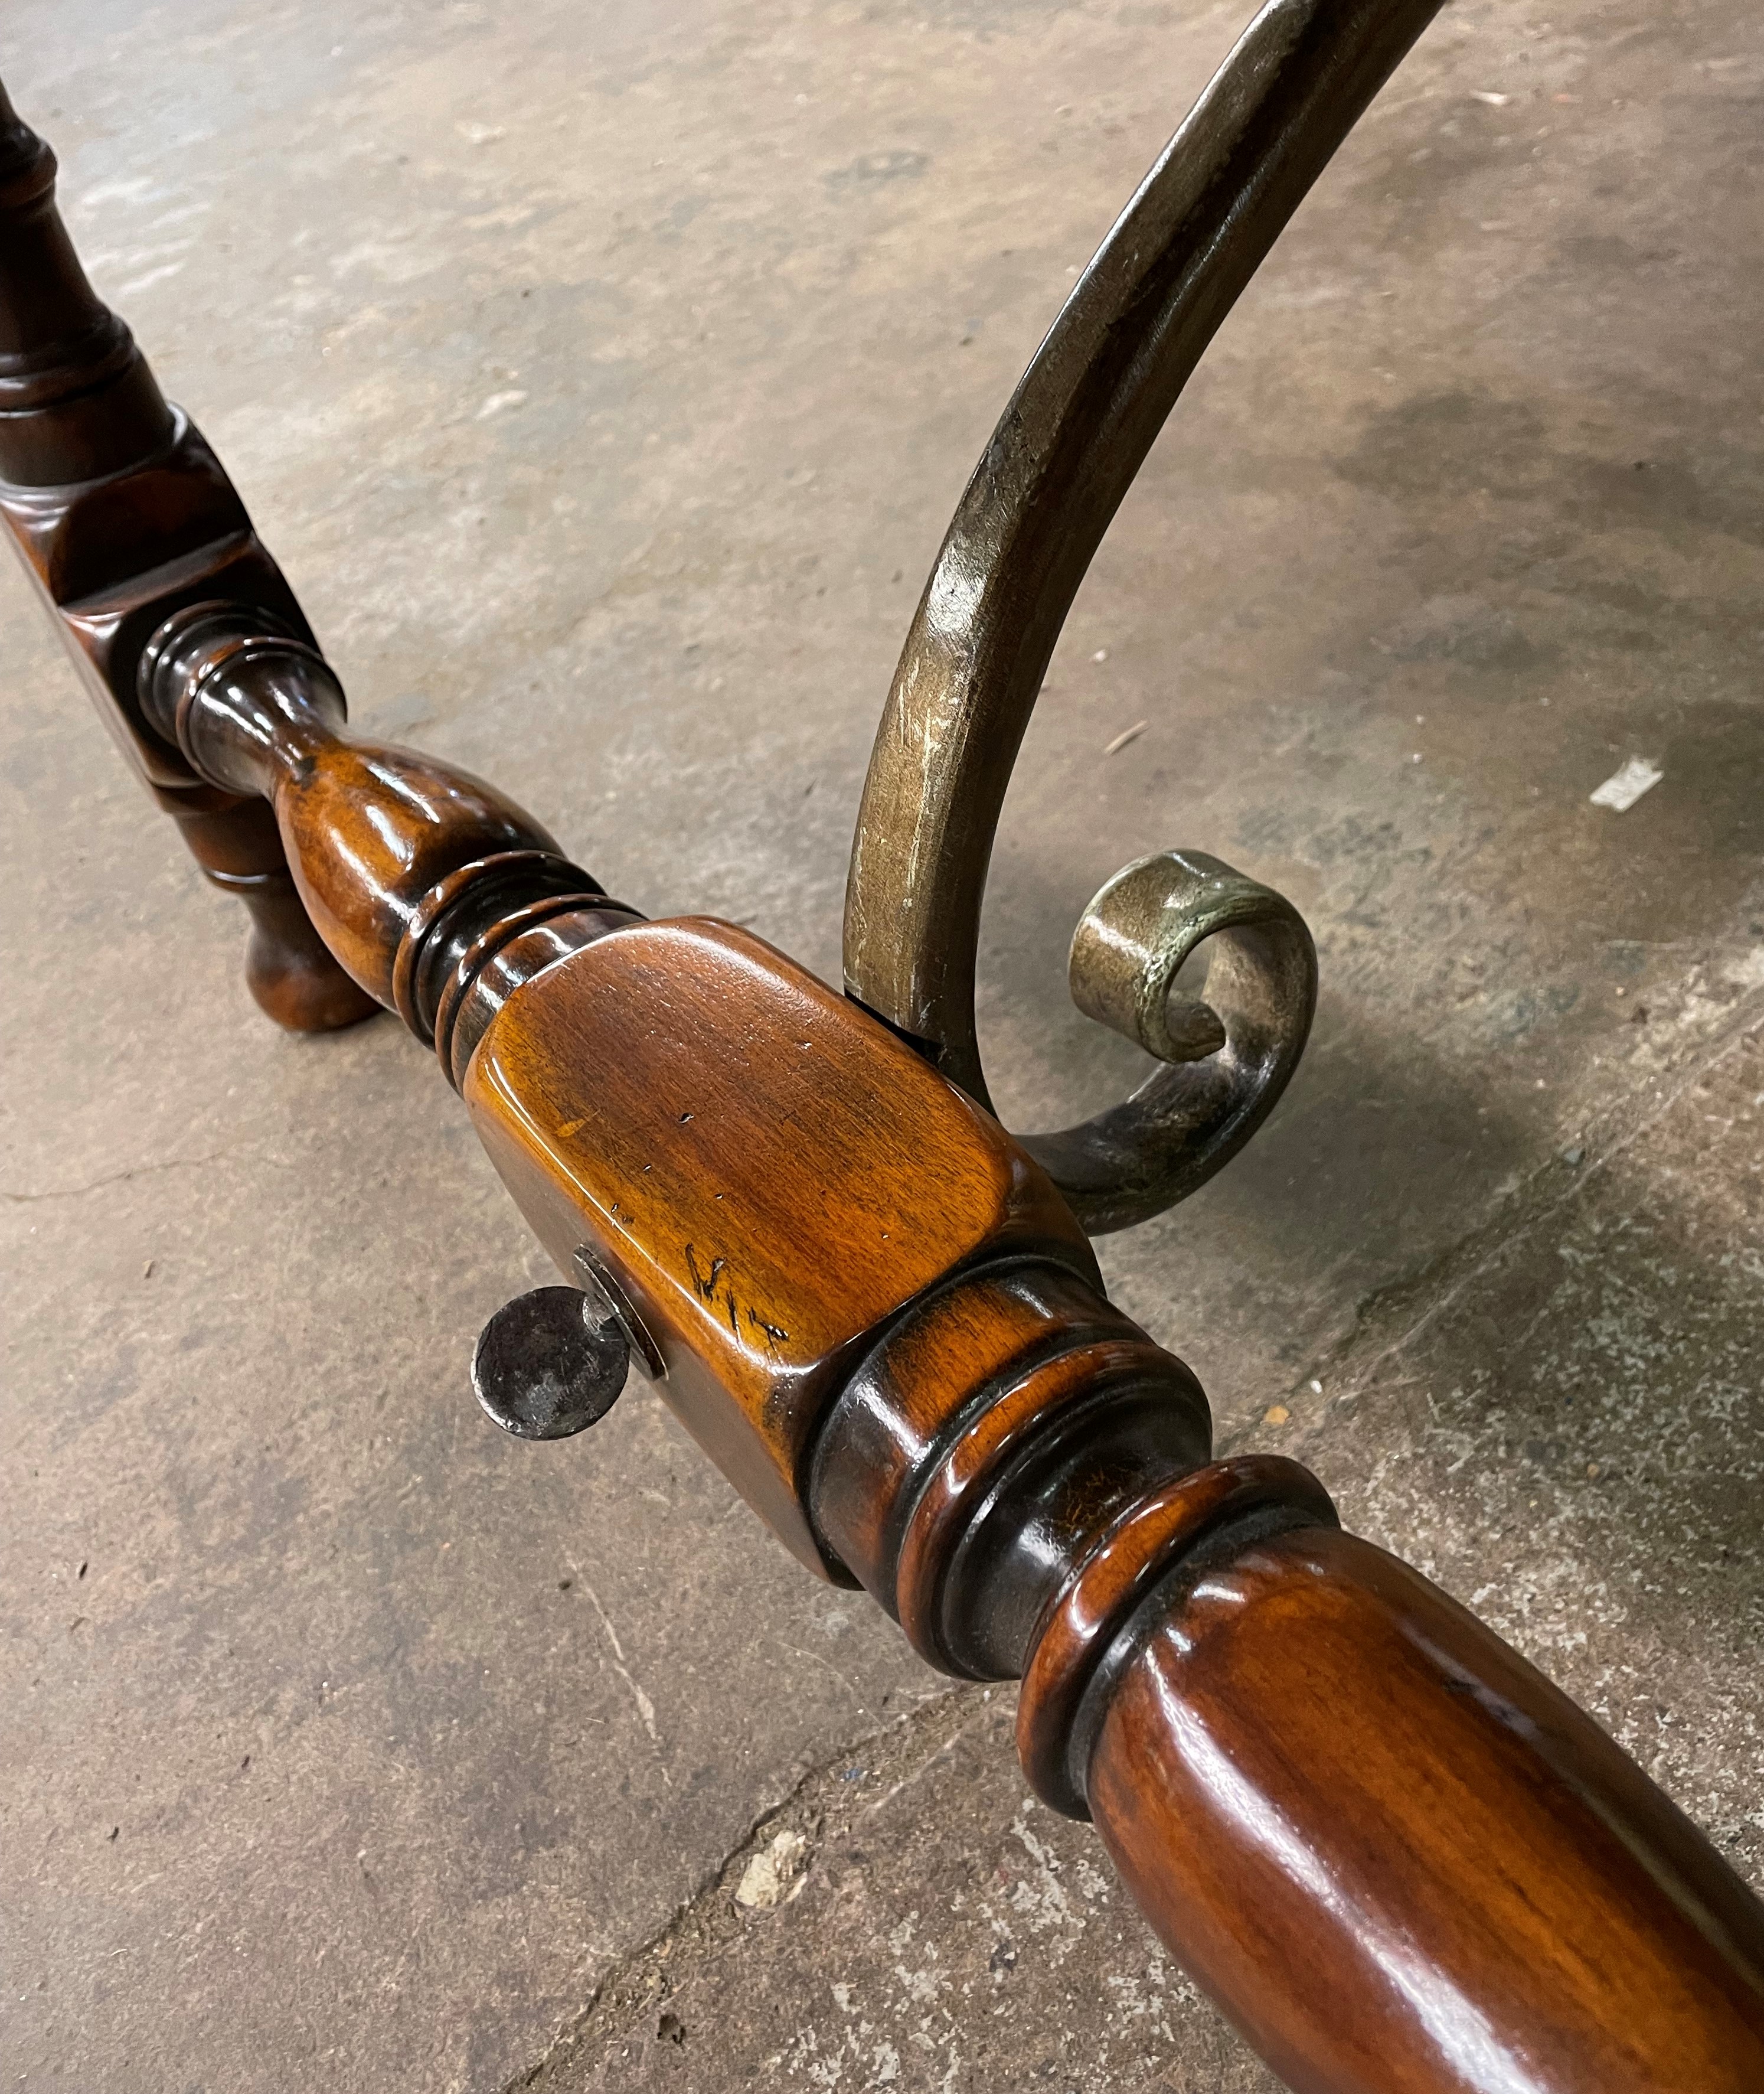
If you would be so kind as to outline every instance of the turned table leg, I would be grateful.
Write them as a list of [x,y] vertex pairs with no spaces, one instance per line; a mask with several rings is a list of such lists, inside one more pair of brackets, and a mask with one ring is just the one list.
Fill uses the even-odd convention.
[[113,734],[213,884],[243,900],[252,919],[246,981],[261,1008],[291,1031],[324,1031],[358,1022],[376,1007],[326,951],[297,896],[274,823],[262,804],[206,786],[141,716],[135,689],[144,645],[170,613],[195,600],[252,603],[304,637],[306,621],[211,451],[182,413],[166,402],[127,328],[91,291],[54,201],[56,163],[49,147],[19,119],[0,87],[0,515]]
[[242,902],[251,920],[245,954],[245,983],[259,1007],[278,1024],[290,1031],[315,1033],[348,1027],[371,1014],[379,1007],[338,965],[315,929],[295,886],[272,814],[262,801],[236,802],[210,789],[181,793],[156,793],[210,884]]

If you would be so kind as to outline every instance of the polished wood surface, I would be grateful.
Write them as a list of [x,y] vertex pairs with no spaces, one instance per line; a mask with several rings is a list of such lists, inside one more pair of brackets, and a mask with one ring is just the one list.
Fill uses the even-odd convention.
[[1208,1463],[1206,1405],[1191,1375],[1101,1297],[1077,1233],[1036,1167],[995,1123],[883,1029],[747,932],[690,919],[622,929],[537,973],[493,1017],[466,1078],[466,1097],[491,1158],[560,1266],[607,1272],[660,1359],[662,1393],[735,1484],[805,1563],[865,1584],[937,1666],[982,1678],[1026,1674],[1019,1722],[1025,1770],[1050,1805],[1094,1818],[1138,1901],[1172,1949],[1294,2087],[1315,2094],[1736,2093],[1764,2073],[1764,1911],[1711,1847],[1584,1714],[1424,1579],[1335,1527],[1328,1495],[1298,1464],[1264,1457]]
[[252,919],[246,981],[262,1008],[291,1030],[326,1030],[360,1020],[375,1006],[343,972],[304,915],[274,825],[255,802],[206,784],[143,719],[136,694],[137,667],[150,633],[179,605],[209,597],[254,603],[305,636],[301,610],[211,450],[186,417],[165,402],[128,328],[92,293],[55,208],[54,154],[19,118],[0,87],[0,519],[50,610],[111,735],[215,885],[245,902]]
[[466,865],[508,852],[557,856],[554,840],[509,798],[470,774],[410,750],[349,735],[341,687],[332,669],[309,644],[218,606],[193,612],[154,639],[157,673],[145,696],[150,716],[174,737],[199,775],[236,793],[261,795],[273,812],[297,887],[317,930],[353,980],[383,1006],[393,1007],[398,950],[426,896]]
[[865,1588],[897,1618],[929,1663],[970,1677],[1012,1678],[1021,1672],[1038,1619],[1068,1572],[1073,1548],[1159,1479],[1206,1460],[1211,1427],[1204,1397],[1193,1375],[1077,1273],[1025,1261],[968,1274],[926,1296],[886,1333],[842,1389],[818,1439],[809,1485],[816,1525]]
[[[212,789],[262,797],[251,804],[272,819],[305,916],[353,985],[376,1004],[397,1010],[456,1080],[488,1015],[473,1006],[474,991],[488,993],[493,1009],[525,975],[506,973],[515,949],[537,967],[629,918],[589,875],[561,856],[547,831],[505,794],[454,765],[350,733],[340,683],[316,648],[262,610],[219,601],[184,606],[150,636],[141,656],[142,715]],[[550,934],[535,953],[533,933]]]
[[20,488],[42,488],[96,481],[136,463],[171,441],[176,423],[127,327],[92,293],[54,201],[56,163],[50,147],[23,122],[0,85],[0,476]]
[[981,1261],[1034,1254],[1094,1276],[1089,1243],[1045,1177],[987,1115],[855,1006],[750,933],[707,920],[687,919],[623,930],[553,966],[512,996],[488,1027],[463,1089],[481,1140],[526,1218],[567,1275],[583,1248],[609,1271],[639,1318],[665,1370],[661,1390],[692,1433],[799,1557],[818,1570],[830,1565],[803,1505],[806,1456],[827,1403],[880,1327],[953,1272]]
[[332,1031],[359,1022],[379,1006],[342,969],[312,923],[291,875],[272,810],[261,800],[244,799],[199,784],[187,789],[155,793],[211,884],[243,903],[251,923],[245,952],[246,986],[262,1010],[284,1028],[297,1032]]
[[1697,1831],[1588,1716],[1483,1626],[1415,1572],[1356,1536],[1306,1525],[1214,1549],[1155,1610],[1111,1693],[1088,1767],[1089,1807],[1123,1878],[1172,1951],[1298,2094],[1756,2094],[1764,2085],[1764,1911]]
[[[1128,1883],[1174,1953],[1299,2094],[1736,2094],[1764,2087],[1764,1910],[1710,1845],[1587,1716],[1424,1578],[1338,1529],[1324,1486],[1289,1461],[1211,1459],[1206,1399],[1189,1370],[1107,1301],[1084,1230],[1036,1159],[900,1035],[748,932],[704,919],[641,923],[496,789],[435,759],[351,736],[340,685],[207,446],[156,389],[125,331],[89,292],[54,212],[47,149],[0,109],[0,508],[126,751],[215,878],[255,910],[254,990],[284,1023],[339,1023],[376,1002],[395,1009],[461,1088],[491,1159],[560,1268],[759,1513],[811,1570],[866,1587],[934,1666],[973,1677],[1022,1678],[1018,1747],[1029,1781],[1053,1808],[1094,1818]],[[1425,9],[1359,0],[1337,13],[1388,56]],[[1275,56],[1330,37],[1328,9],[1285,0],[1268,17]]]

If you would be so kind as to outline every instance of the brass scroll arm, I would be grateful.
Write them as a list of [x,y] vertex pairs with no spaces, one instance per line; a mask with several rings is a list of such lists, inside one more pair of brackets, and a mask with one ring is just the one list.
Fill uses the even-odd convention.
[[[1333,153],[1437,10],[1441,0],[1269,0],[1202,95],[1079,280],[1017,386],[960,500],[908,636],[872,753],[849,871],[844,935],[847,988],[982,1104],[990,1104],[974,1028],[975,957],[991,844],[1015,759],[1067,613],[1110,521],[1207,343]],[[1125,869],[1090,905],[1073,944],[1072,988],[1080,1007],[1134,1036],[1166,1063],[1123,1105],[1073,1129],[1026,1140],[1093,1233],[1130,1225],[1182,1199],[1233,1155],[1272,1106],[1302,1052],[1315,998],[1315,961],[1302,919],[1280,897],[1195,853],[1171,854]],[[1172,949],[1213,937],[1214,1024],[1190,1011],[1186,1035],[1177,1040],[1155,1006],[1170,983]],[[1149,932],[1142,905],[1157,888],[1168,919]]]
[[[514,1436],[561,1439],[603,1415],[631,1363],[807,1569],[869,1590],[929,1662],[960,1677],[1019,1679],[1019,1757],[1042,1802],[1090,1818],[1161,1938],[1290,2087],[1318,2094],[1756,2094],[1764,2085],[1764,1910],[1719,1854],[1587,1715],[1423,1576],[1342,1529],[1321,1482],[1285,1458],[1213,1454],[1206,1397],[1190,1371],[1108,1301],[1085,1231],[1037,1161],[920,1054],[747,929],[700,917],[642,923],[497,789],[438,759],[353,732],[340,686],[208,450],[175,419],[49,231],[48,160],[0,108],[0,510],[150,784],[189,800],[209,866],[280,913],[267,1004],[309,1028],[385,1004],[436,1052],[505,1183],[569,1285],[532,1290],[487,1325],[474,1362],[479,1401]],[[1278,0],[1189,122],[1038,357],[959,515],[910,642],[871,788],[852,889],[854,984],[978,1093],[972,1016],[973,937],[992,828],[1040,671],[1091,550],[1201,345],[1333,143],[1429,11],[1419,0]],[[1163,1072],[1113,1114],[1039,1145],[1094,1228],[1178,1197],[1247,1136],[1299,1050],[1315,966],[1303,924],[1280,898],[1197,853],[1130,866],[1091,905],[1074,945],[1079,1001],[1159,1057]],[[1207,1002],[1173,999],[1185,956],[1211,941]]]
[[[1315,949],[1300,914],[1279,894],[1202,853],[1168,851],[1139,860],[1117,872],[1086,907],[1073,939],[1069,980],[1073,1000],[1086,1014],[1136,1040],[1163,1064],[1123,1102],[1077,1126],[1025,1140],[1093,1235],[1132,1225],[1181,1201],[1211,1175],[1247,1140],[1277,1100],[1305,1045],[1317,990]],[[1178,970],[1204,946],[1207,959],[1204,1001],[1175,994]]]

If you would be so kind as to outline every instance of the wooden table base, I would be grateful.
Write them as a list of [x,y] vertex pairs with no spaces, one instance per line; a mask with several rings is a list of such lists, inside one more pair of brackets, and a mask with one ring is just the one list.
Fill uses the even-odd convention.
[[[479,1349],[479,1392],[508,1430],[561,1437],[600,1415],[633,1365],[811,1573],[869,1589],[930,1664],[968,1678],[1022,1679],[1018,1745],[1028,1779],[1053,1808],[1092,1818],[1139,1905],[1185,1967],[1300,2094],[1757,2094],[1764,2087],[1764,1910],[1710,1846],[1583,1711],[1418,1573],[1341,1530],[1321,1483],[1282,1458],[1211,1459],[1211,1418],[1194,1376],[1107,1301],[1077,1203],[1100,1228],[1179,1197],[1249,1137],[1302,1048],[1315,973],[1307,934],[1289,906],[1199,854],[1130,867],[1087,917],[1080,1000],[1163,1058],[1155,1099],[1051,1148],[1019,1144],[990,1115],[971,1045],[971,916],[1014,740],[910,780],[873,775],[856,873],[856,1001],[744,931],[708,919],[644,923],[494,787],[419,754],[353,736],[339,683],[210,452],[86,285],[54,213],[48,150],[0,103],[0,510],[126,752],[212,878],[253,910],[252,991],[281,1023],[316,1030],[389,1007],[440,1059],[502,1178],[567,1282],[505,1312]],[[1115,267],[1159,273],[1163,249],[1106,250],[1051,374],[1034,371],[998,443],[1045,444],[1012,528],[1035,602],[1008,561],[977,577],[964,655],[934,581],[911,643],[947,672],[937,732],[1016,704],[1039,671],[1088,554],[1202,343],[1338,138],[1432,9],[1397,0],[1275,0],[1178,141],[1166,246],[1242,239],[1213,306],[1170,264],[1171,363],[1140,388],[1131,358],[1159,354],[1152,286],[1092,341],[1079,324]],[[1166,1008],[1183,945],[1160,931],[1167,909],[1232,951],[1212,1007]],[[1069,482],[1086,399],[1094,444],[1118,443],[1108,486]],[[907,678],[890,718],[928,703],[934,680]],[[1029,412],[1073,375],[1061,423]],[[970,557],[965,507],[943,565]],[[887,938],[872,910],[904,879]]]

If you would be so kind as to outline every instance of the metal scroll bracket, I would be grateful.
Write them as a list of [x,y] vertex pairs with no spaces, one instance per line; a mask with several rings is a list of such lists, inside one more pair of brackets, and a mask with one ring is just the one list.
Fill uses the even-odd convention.
[[[844,940],[847,989],[989,1107],[974,1023],[975,954],[991,845],[1012,767],[1062,625],[1109,523],[1211,338],[1335,150],[1437,9],[1441,0],[1269,0],[1203,93],[1085,271],[1024,375],[962,497],[912,624],[871,754],[848,878]],[[1271,1109],[1302,1053],[1315,1004],[1315,958],[1302,919],[1280,896],[1197,852],[1169,852],[1126,867],[1090,904],[1073,941],[1071,988],[1081,1009],[1138,1040],[1164,1065],[1118,1107],[1063,1132],[1025,1138],[1092,1234],[1131,1225],[1181,1200],[1229,1159]],[[1211,939],[1207,1006],[1168,1008],[1169,989],[1182,958]]]
[[[1183,1199],[1237,1152],[1272,1107],[1301,1056],[1315,1002],[1316,965],[1311,938],[1298,912],[1279,893],[1201,853],[1168,851],[1141,859],[1117,872],[1087,906],[1073,935],[1069,965],[1070,992],[1081,1010],[1139,1043],[1163,1065],[1122,1103],[1072,1128],[1028,1138],[1026,1145],[1054,1179],[1092,1235],[1132,1225]],[[1179,971],[1203,945],[1207,949],[1204,1001],[1173,993]]]

